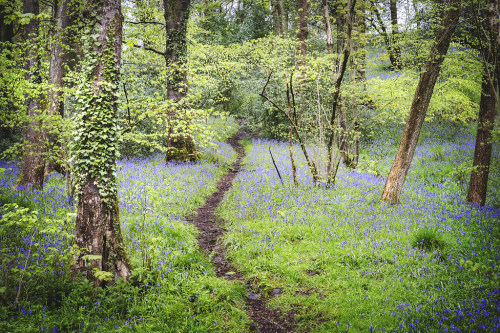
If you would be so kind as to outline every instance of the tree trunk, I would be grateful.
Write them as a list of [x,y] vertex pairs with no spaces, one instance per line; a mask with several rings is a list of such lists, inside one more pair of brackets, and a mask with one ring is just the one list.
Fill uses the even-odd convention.
[[166,46],[165,57],[167,69],[170,74],[167,81],[167,99],[175,101],[179,101],[186,96],[188,91],[187,78],[187,47],[186,38],[187,26],[189,15],[190,0],[164,0],[164,12],[166,27]]
[[308,0],[297,0],[298,11],[297,32],[297,38],[296,55],[297,59],[296,63],[298,67],[303,66],[306,64],[307,47],[306,43],[308,34],[308,12],[309,4]]
[[398,151],[385,184],[381,199],[386,202],[393,204],[398,203],[404,182],[412,160],[415,151],[419,136],[432,95],[434,87],[440,71],[441,65],[447,52],[451,39],[459,20],[461,4],[462,0],[450,0],[442,22],[436,34],[429,58],[421,75],[419,81],[414,97],[407,122],[403,133]]
[[366,6],[365,2],[361,2],[359,9],[358,15],[356,15],[356,19],[358,34],[358,39],[354,46],[356,54],[355,63],[356,78],[356,82],[364,82],[366,79],[366,45],[367,41],[366,34],[367,29],[366,22],[366,17],[365,10]]
[[467,197],[467,201],[484,207],[486,200],[489,171],[493,143],[492,140],[492,133],[497,112],[498,94],[495,88],[497,87],[500,81],[500,61],[499,57],[500,47],[499,23],[500,17],[500,7],[498,3],[493,0],[490,0],[489,7],[485,14],[488,18],[489,25],[485,30],[490,30],[486,34],[489,38],[483,41],[484,48],[481,53],[483,54],[485,66],[483,78],[476,140],[473,163],[474,168],[471,174]]
[[282,11],[283,11],[281,0],[274,0],[273,5],[272,13],[273,17],[274,25],[275,32],[277,36],[283,36],[283,25],[282,18],[283,20],[283,15]]
[[327,40],[327,48],[328,54],[332,54],[334,53],[333,40],[330,22],[330,18],[328,5],[327,0],[323,0],[322,4],[325,24],[325,29]]
[[[44,176],[45,135],[41,118],[41,107],[40,105],[41,97],[38,93],[34,92],[32,96],[26,96],[26,102],[28,123],[26,125],[24,154],[21,165],[19,185],[27,187],[32,187],[40,188],[43,186]],[[41,79],[39,71],[40,61],[38,53],[38,45],[39,23],[38,18],[32,18],[25,27],[25,31],[26,39],[29,45],[26,52],[27,63],[25,79],[32,82],[36,85],[41,83]],[[38,0],[24,0],[23,7],[24,13],[39,15],[39,4]],[[37,91],[36,87],[32,91]]]
[[[392,67],[394,68],[398,68],[398,61],[397,54],[394,48],[394,44],[391,40],[387,31],[387,27],[382,19],[380,12],[378,9],[377,4],[374,0],[371,0],[372,8],[374,12],[377,23],[381,29],[378,30],[372,20],[372,24],[377,31],[383,37]],[[392,0],[391,0],[391,8],[392,6]]]
[[7,15],[12,13],[13,11],[12,5],[7,5],[7,3],[0,3],[0,42],[12,42],[14,35],[14,29],[13,22],[7,23],[5,23],[5,18]]
[[394,67],[400,70],[402,69],[401,55],[401,51],[399,43],[398,17],[397,10],[397,0],[390,0],[390,13],[391,17],[392,35],[391,47],[392,49],[392,55],[394,63],[392,63],[393,67]]
[[49,114],[54,115],[58,114],[62,116],[64,115],[64,106],[62,98],[63,79],[64,75],[65,52],[64,48],[65,42],[65,30],[68,25],[68,19],[67,12],[69,0],[54,0],[53,17],[53,26],[50,32],[51,40],[51,57],[49,71],[49,83],[50,87],[49,96]]
[[187,72],[187,45],[186,36],[191,0],[164,0],[164,13],[166,25],[166,46],[165,57],[167,69],[169,73],[167,80],[167,98],[172,101],[177,102],[175,109],[169,113],[170,125],[167,144],[168,150],[165,157],[166,161],[191,161],[198,160],[198,155],[193,138],[189,135],[181,133],[174,133],[173,127],[177,126],[182,117],[181,113],[183,107],[188,107],[179,103],[188,93]]
[[80,108],[77,123],[77,137],[75,143],[75,171],[78,181],[78,201],[75,228],[75,241],[81,252],[75,259],[74,271],[82,274],[97,286],[106,284],[105,280],[98,278],[96,270],[111,273],[109,284],[120,279],[128,279],[130,275],[130,265],[123,246],[117,192],[116,167],[116,152],[118,148],[116,119],[117,115],[117,100],[116,95],[119,79],[122,37],[122,27],[121,0],[99,0],[90,4],[89,10],[101,19],[93,22],[92,32],[98,36],[94,41],[89,35],[88,50],[84,61],[88,61],[91,70],[87,70],[85,82],[81,85]]
[[337,37],[337,52],[339,55],[343,52],[345,45],[345,32],[346,20],[342,5],[339,1],[338,3],[337,1],[334,14],[336,19]]
[[334,143],[335,133],[335,125],[339,117],[339,124],[342,129],[341,138],[342,138],[338,144],[338,148],[341,150],[341,154],[343,156],[342,150],[345,149],[345,129],[342,128],[343,120],[345,117],[344,110],[342,110],[341,101],[341,86],[344,75],[347,68],[347,64],[350,56],[351,48],[350,46],[352,42],[351,39],[355,12],[356,0],[348,0],[348,10],[346,24],[347,22],[346,43],[348,44],[343,46],[342,56],[334,86],[335,90],[333,95],[332,110],[330,125],[331,132],[328,139],[327,147],[329,158],[327,169],[327,182],[332,183],[334,182],[336,173],[338,169],[338,162],[332,159],[334,149],[333,145],[338,143]]
[[[51,56],[49,70],[49,86],[50,84],[48,115],[55,117],[52,119],[57,119],[57,116],[64,117],[63,85],[64,67],[66,58],[64,45],[66,44],[66,40],[65,36],[68,23],[68,17],[67,13],[69,0],[54,0],[53,11],[53,20],[50,32],[51,41]],[[63,164],[61,160],[62,156],[58,151],[60,147],[59,136],[57,131],[50,131],[54,133],[48,135],[49,143],[51,151],[50,154],[50,160],[47,161],[45,168],[46,175],[56,169],[57,171],[64,172]]]

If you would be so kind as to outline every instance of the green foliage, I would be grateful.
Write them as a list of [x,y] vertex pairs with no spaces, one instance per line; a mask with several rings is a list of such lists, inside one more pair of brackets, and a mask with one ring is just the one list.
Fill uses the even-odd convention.
[[440,250],[444,248],[446,244],[441,235],[437,230],[430,228],[421,228],[413,235],[413,239],[411,241],[411,245],[412,247],[427,251]]
[[[119,130],[116,120],[115,110],[116,106],[116,93],[118,81],[113,42],[111,35],[102,54],[97,54],[94,47],[98,41],[98,34],[88,34],[85,38],[85,56],[82,68],[84,74],[76,95],[78,112],[75,119],[75,128],[73,135],[72,151],[73,155],[72,160],[76,176],[77,192],[81,191],[81,187],[89,180],[94,180],[104,201],[111,204],[117,193],[116,180],[115,160],[119,157],[119,139],[117,135]],[[94,70],[97,65],[103,66],[103,74],[98,83],[94,82]]]
[[46,299],[52,291],[69,277],[69,267],[72,257],[71,251],[62,251],[55,247],[45,248],[48,240],[56,238],[62,239],[69,243],[72,238],[70,231],[71,216],[61,219],[57,218],[53,219],[41,218],[38,212],[14,204],[5,204],[1,205],[0,234],[0,242],[2,246],[0,252],[2,259],[2,269],[0,301],[4,304],[11,304],[15,300],[14,305],[21,301],[37,301]]

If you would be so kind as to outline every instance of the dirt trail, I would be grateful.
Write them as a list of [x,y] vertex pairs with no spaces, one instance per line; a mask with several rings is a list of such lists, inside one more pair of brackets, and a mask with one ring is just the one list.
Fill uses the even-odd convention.
[[[215,211],[223,199],[225,194],[232,186],[233,181],[236,175],[241,169],[241,162],[245,154],[244,149],[239,142],[243,135],[241,131],[236,135],[227,141],[238,154],[238,159],[232,166],[228,173],[223,176],[219,181],[216,192],[207,198],[205,205],[197,209],[196,213],[187,218],[199,229],[198,243],[200,248],[208,254],[214,253],[212,260],[217,276],[230,280],[239,280],[244,281],[243,275],[236,270],[228,260],[224,248],[218,239],[225,233],[224,222],[215,215]],[[247,289],[248,293],[247,302],[247,311],[252,321],[250,328],[254,331],[263,333],[272,332],[294,332],[293,325],[293,313],[282,319],[280,310],[272,310],[267,308],[264,300],[258,293],[258,291],[252,290],[251,285],[247,283]]]

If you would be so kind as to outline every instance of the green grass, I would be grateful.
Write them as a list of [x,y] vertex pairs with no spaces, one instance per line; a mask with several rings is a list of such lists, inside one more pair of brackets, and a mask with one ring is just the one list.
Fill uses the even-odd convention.
[[[297,188],[291,183],[286,144],[277,144],[255,141],[253,146],[247,145],[246,169],[240,175],[217,212],[229,222],[225,241],[229,256],[255,289],[270,298],[270,305],[283,311],[295,313],[299,332],[367,332],[371,329],[378,332],[393,330],[400,332],[451,329],[452,324],[466,331],[486,325],[487,331],[494,330],[496,307],[494,290],[498,287],[500,273],[495,263],[498,259],[498,224],[494,214],[479,211],[463,203],[457,203],[453,189],[458,186],[456,179],[443,186],[440,174],[437,178],[422,177],[417,168],[410,172],[400,206],[387,206],[379,200],[392,155],[385,156],[364,153],[365,174],[342,170],[333,189],[313,186],[304,179]],[[444,145],[436,151],[417,155],[434,161],[438,153],[443,168],[455,165],[459,153],[448,156],[443,152],[448,148]],[[269,144],[273,145],[280,170],[286,174],[284,186],[278,181],[269,157],[265,153]],[[490,313],[468,318],[465,312],[471,305]],[[269,296],[274,288],[282,289],[283,293],[275,298]],[[298,179],[308,174],[302,160]],[[374,177],[369,168],[377,168],[382,177]],[[461,319],[457,311],[464,311],[465,319]],[[371,156],[376,162],[365,160]]]

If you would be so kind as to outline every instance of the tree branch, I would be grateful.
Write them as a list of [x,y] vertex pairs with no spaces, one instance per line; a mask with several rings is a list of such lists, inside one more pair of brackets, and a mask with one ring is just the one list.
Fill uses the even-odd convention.
[[125,21],[125,23],[130,24],[138,25],[139,24],[147,24],[156,25],[160,25],[164,27],[167,26],[163,23],[154,21],[135,21],[137,22],[131,21]]
[[[142,46],[137,44],[133,44],[133,46],[137,48],[141,48],[145,50],[153,52],[162,56],[165,56],[166,54],[165,52],[159,51],[155,49],[146,46]],[[126,41],[122,41],[123,44],[127,44],[127,42]]]

